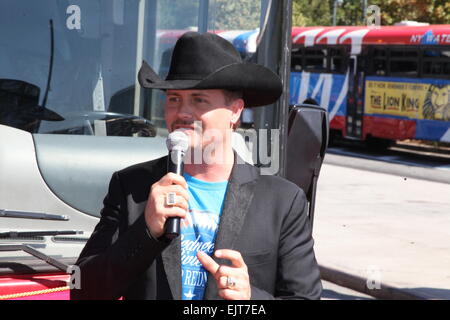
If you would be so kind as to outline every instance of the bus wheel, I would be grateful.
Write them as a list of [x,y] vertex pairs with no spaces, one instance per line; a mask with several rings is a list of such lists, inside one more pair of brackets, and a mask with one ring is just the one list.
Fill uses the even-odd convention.
[[394,141],[389,139],[385,139],[372,137],[368,137],[366,140],[366,146],[369,150],[376,151],[384,151],[390,147],[392,146]]
[[338,130],[334,130],[330,129],[329,132],[329,136],[328,147],[336,147],[340,145],[344,139],[343,139],[341,131]]

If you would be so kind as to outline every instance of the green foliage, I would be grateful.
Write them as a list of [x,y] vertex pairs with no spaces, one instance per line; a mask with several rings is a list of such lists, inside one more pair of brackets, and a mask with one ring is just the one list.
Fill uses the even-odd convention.
[[409,20],[421,22],[427,22],[431,24],[446,24],[450,23],[450,2],[447,0],[373,0],[372,2],[380,7],[381,11],[381,25],[390,25],[405,20]]
[[[374,4],[380,6],[381,16],[381,25],[392,25],[403,20],[410,20],[435,24],[450,24],[450,0],[367,0],[367,6]],[[221,30],[241,29],[248,30],[257,28],[260,22],[261,0],[210,0],[209,5],[209,30]],[[198,25],[198,13],[200,1],[193,2],[189,0],[167,0],[158,2],[158,27],[162,29],[184,29]],[[334,0],[293,0],[293,26],[327,26],[332,25]],[[364,25],[363,10],[363,0],[340,0],[341,4],[337,7],[336,16],[337,25]]]
[[173,30],[174,29],[186,29],[190,27],[198,25],[198,1],[195,5],[189,0],[166,0],[164,1],[158,1],[158,12],[157,16],[158,18],[157,25],[159,29]]
[[[230,30],[241,29],[248,30],[258,28],[260,23],[261,7],[261,1],[249,0],[210,0],[208,9],[209,13],[209,30]],[[192,2],[191,0],[166,0],[158,2],[158,28],[163,29],[185,29],[191,27],[195,27],[198,25],[199,1]]]
[[210,2],[210,6],[209,10],[211,18],[209,24],[209,29],[236,30],[240,29],[243,30],[248,30],[258,28],[260,24],[261,6],[261,1],[249,0],[215,0]]
[[[338,6],[336,16],[337,25],[359,26],[366,24],[363,18],[363,14],[362,1],[360,0],[344,0],[341,6]],[[374,4],[368,0],[368,5]]]
[[[432,24],[450,24],[450,0],[367,0],[367,6],[374,5],[379,6],[381,15],[381,25],[389,25],[406,20],[425,22]],[[332,25],[334,0],[314,0],[310,1],[304,0],[293,0],[293,26],[311,26],[320,25],[327,26]],[[364,25],[365,23],[363,16],[363,0],[342,0],[341,5],[337,7],[336,15],[337,25],[346,25],[350,26],[357,25]]]
[[292,26],[311,26],[326,25],[330,25],[332,18],[332,8],[329,1],[319,0],[293,0],[293,17]]

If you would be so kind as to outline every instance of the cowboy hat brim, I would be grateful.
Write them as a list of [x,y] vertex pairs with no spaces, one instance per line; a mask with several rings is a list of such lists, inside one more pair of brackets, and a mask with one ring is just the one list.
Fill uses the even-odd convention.
[[201,79],[192,79],[193,75],[171,75],[167,80],[162,80],[144,60],[138,75],[138,79],[141,86],[145,88],[168,90],[178,90],[197,89],[201,90],[212,89],[221,89],[233,91],[238,90],[243,92],[243,98],[246,108],[268,105],[275,102],[280,96],[282,92],[282,85],[278,76],[268,68],[252,63],[235,63],[227,65],[206,76]]

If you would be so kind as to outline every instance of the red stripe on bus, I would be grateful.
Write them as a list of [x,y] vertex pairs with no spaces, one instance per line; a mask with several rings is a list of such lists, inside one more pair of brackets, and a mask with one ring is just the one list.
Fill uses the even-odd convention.
[[414,120],[400,119],[384,117],[368,116],[363,116],[363,138],[365,139],[368,134],[374,137],[389,139],[398,139],[398,140],[415,138],[416,132],[416,121]]
[[334,116],[332,120],[330,122],[330,129],[338,130],[344,133],[345,125],[346,121],[345,120],[345,116]]

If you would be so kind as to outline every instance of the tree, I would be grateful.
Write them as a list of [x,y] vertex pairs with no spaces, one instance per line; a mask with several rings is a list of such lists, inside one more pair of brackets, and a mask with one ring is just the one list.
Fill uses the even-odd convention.
[[210,18],[209,29],[235,30],[250,30],[258,28],[260,26],[261,6],[261,1],[247,0],[216,0],[210,2],[210,6],[209,10]]
[[192,1],[186,0],[166,0],[164,1],[158,2],[158,12],[157,16],[159,29],[173,30],[180,29],[186,29],[192,26],[197,26],[198,22],[198,5],[193,5]]
[[[390,25],[405,20],[409,20],[434,24],[446,24],[450,23],[450,0],[367,0],[367,6],[376,5],[380,8],[381,18],[381,25]],[[293,0],[293,26],[311,26],[320,25],[327,26],[332,24],[332,19],[334,0],[323,1],[317,0],[308,1],[306,0]],[[353,26],[366,24],[363,17],[363,0],[341,0],[342,4],[337,9],[337,25]]]
[[373,0],[372,2],[380,7],[381,13],[381,25],[390,25],[405,20],[409,20],[421,22],[426,22],[432,24],[446,24],[450,23],[450,2],[446,0]]
[[[261,1],[249,0],[215,0],[209,2],[208,15],[209,13],[208,29],[213,30],[249,30],[258,28],[260,24],[261,8]],[[159,3],[158,8],[159,12],[158,19],[158,27],[161,29],[184,29],[198,25],[199,5],[200,1],[195,2],[184,0],[166,0]]]
[[330,10],[330,1],[316,0],[293,0],[293,26],[308,26],[329,25],[331,24],[332,14],[332,10]]
[[360,0],[344,0],[341,6],[337,7],[337,25],[359,26],[366,24],[363,18],[363,14],[362,1]]

